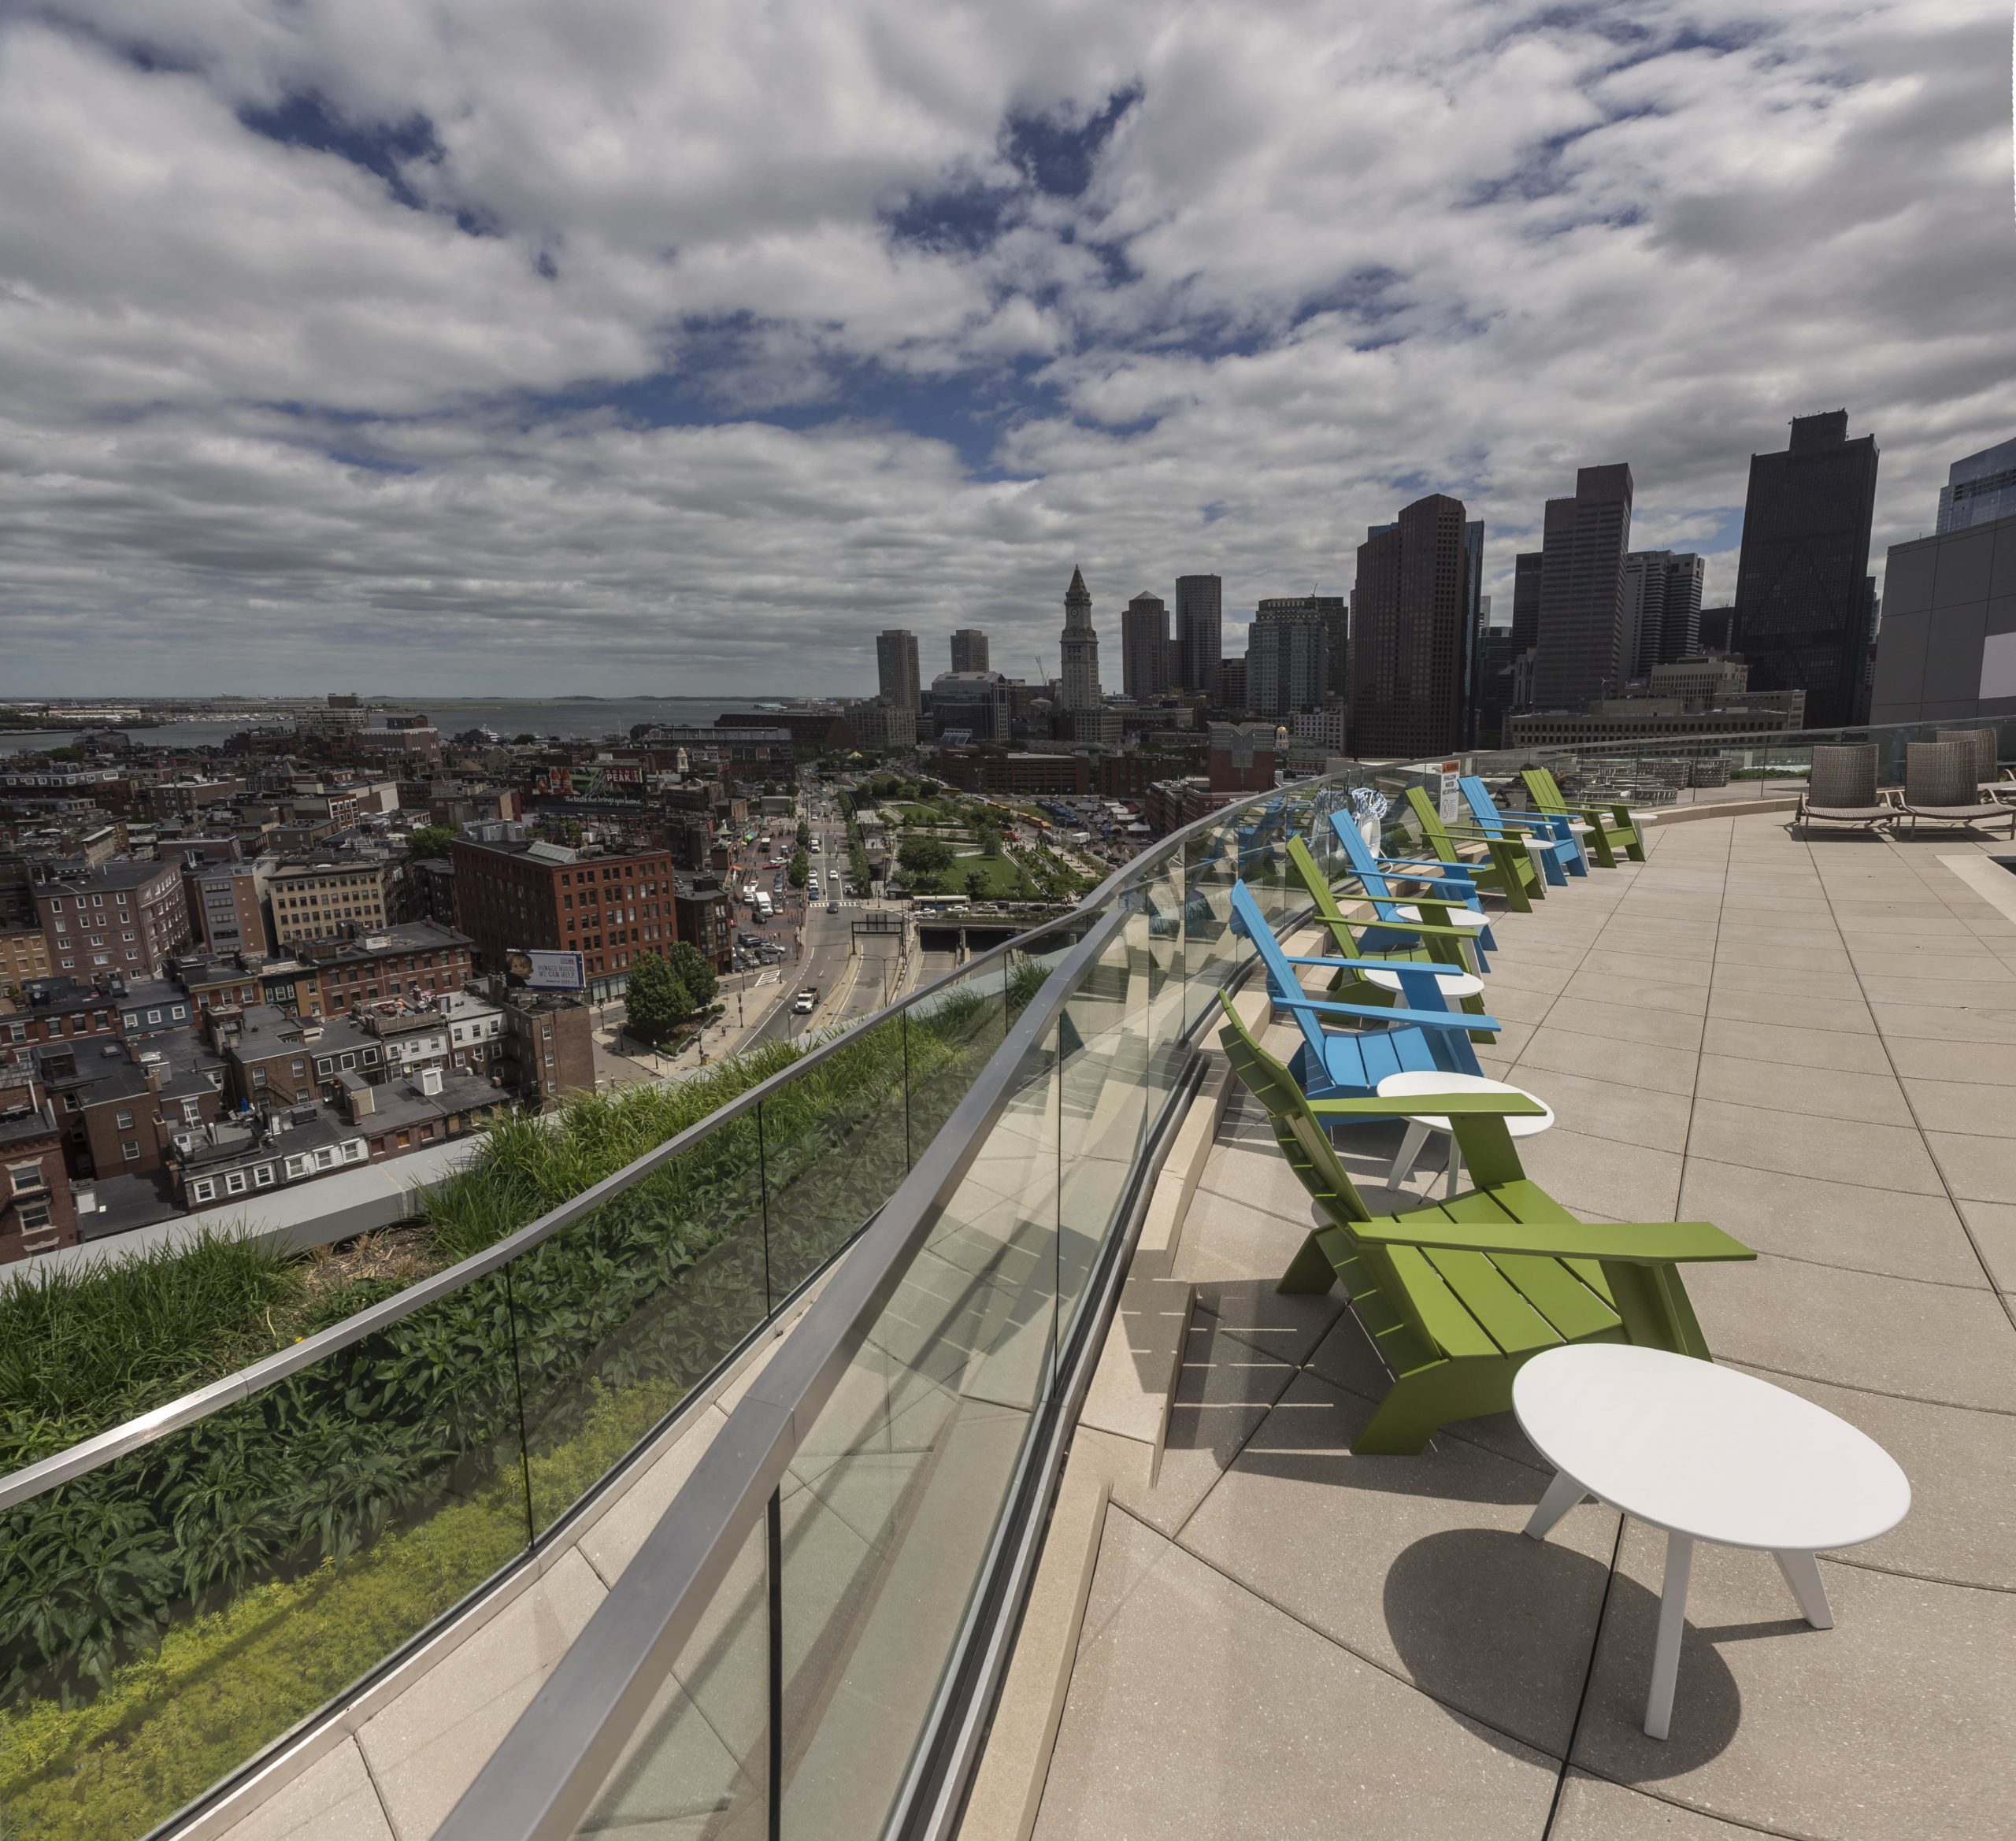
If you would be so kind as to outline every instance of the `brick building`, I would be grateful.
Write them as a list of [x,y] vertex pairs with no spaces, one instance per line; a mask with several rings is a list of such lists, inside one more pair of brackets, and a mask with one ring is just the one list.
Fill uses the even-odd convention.
[[1213,793],[1243,793],[1271,790],[1276,783],[1277,730],[1272,723],[1236,724],[1219,723],[1210,725],[1206,772],[1208,787]]
[[506,1077],[528,1099],[550,1103],[573,1091],[595,1090],[591,1014],[585,1000],[574,995],[513,990],[502,995]]
[[935,754],[938,772],[948,783],[965,791],[1003,794],[1084,795],[1091,791],[1091,769],[1088,757],[1077,754],[1036,754],[976,745],[940,746]]
[[76,1206],[62,1149],[62,1135],[52,1102],[32,1070],[18,1067],[0,1071],[0,1263],[20,1259],[78,1242]]
[[265,954],[269,944],[265,910],[265,872],[257,865],[241,861],[198,862],[186,865],[183,878],[193,928],[203,948],[214,956],[239,953]]
[[66,868],[34,886],[37,913],[53,971],[87,978],[96,974],[151,978],[158,976],[171,958],[188,944],[192,929],[178,864],[117,858],[91,868]]
[[51,971],[46,939],[39,928],[23,927],[20,928],[0,928],[0,991],[16,987],[32,979],[47,977]]
[[678,936],[672,858],[663,848],[594,855],[543,843],[482,842],[460,837],[452,846],[458,917],[487,970],[502,972],[510,952],[528,950],[570,950],[582,953],[591,991],[598,1001],[618,994],[627,986],[628,969],[639,950],[662,950]]
[[678,876],[674,881],[677,937],[695,946],[721,972],[733,969],[734,906],[717,876]]

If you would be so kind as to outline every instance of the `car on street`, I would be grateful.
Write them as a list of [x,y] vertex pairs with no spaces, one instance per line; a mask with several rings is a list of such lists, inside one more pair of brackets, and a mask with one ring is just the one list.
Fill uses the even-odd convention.
[[840,904],[837,899],[828,900],[826,910],[828,913],[837,914],[840,910]]
[[817,999],[817,987],[808,987],[802,989],[796,994],[793,1006],[794,1013],[799,1014],[809,1014],[814,1009]]

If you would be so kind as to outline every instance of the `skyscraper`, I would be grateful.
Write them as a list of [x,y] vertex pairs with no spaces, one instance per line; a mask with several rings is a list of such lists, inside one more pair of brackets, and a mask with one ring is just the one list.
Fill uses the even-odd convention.
[[1246,706],[1254,715],[1279,719],[1321,705],[1328,692],[1328,642],[1332,625],[1343,609],[1342,597],[1312,595],[1261,599],[1248,635],[1246,678]]
[[1444,754],[1464,744],[1466,671],[1475,633],[1469,543],[1462,501],[1438,493],[1405,507],[1395,523],[1372,528],[1359,551],[1354,600],[1351,733],[1354,751],[1366,758],[1414,758]]
[[1521,553],[1516,556],[1510,640],[1514,654],[1524,653],[1538,644],[1544,552]]
[[1124,692],[1130,698],[1143,702],[1162,694],[1169,689],[1168,672],[1169,645],[1168,609],[1160,597],[1143,591],[1131,599],[1123,613],[1121,639]]
[[1203,695],[1215,702],[1220,690],[1219,669],[1222,655],[1222,580],[1217,574],[1180,576],[1176,583],[1174,639],[1181,659],[1177,683],[1183,689]]
[[1061,638],[1059,707],[1067,712],[1095,710],[1101,706],[1102,698],[1098,668],[1098,639],[1091,623],[1091,598],[1080,569],[1076,566],[1065,598],[1065,620]]
[[1940,535],[2016,514],[2016,439],[2010,439],[1951,464],[1948,484],[1940,491],[1936,530]]
[[1579,469],[1574,497],[1547,500],[1545,508],[1536,658],[1533,676],[1534,703],[1542,709],[1577,708],[1602,697],[1623,675],[1621,648],[1623,562],[1628,547],[1633,486],[1629,466],[1621,463]]
[[1629,552],[1625,561],[1621,656],[1625,677],[1644,677],[1655,666],[1696,654],[1699,650],[1699,614],[1706,564],[1699,554],[1666,551]]
[[1878,455],[1873,435],[1847,439],[1847,411],[1843,409],[1793,419],[1787,450],[1752,455],[1732,621],[1732,647],[1749,663],[1751,691],[1805,690],[1807,725],[1814,728],[1840,727],[1862,720],[1866,707],[1866,662],[1870,615],[1867,566]]
[[915,635],[907,629],[886,629],[876,635],[879,695],[892,706],[915,713],[921,711],[921,679],[917,643]]
[[990,669],[988,639],[985,632],[975,629],[958,629],[951,636],[951,670],[955,673],[985,672]]

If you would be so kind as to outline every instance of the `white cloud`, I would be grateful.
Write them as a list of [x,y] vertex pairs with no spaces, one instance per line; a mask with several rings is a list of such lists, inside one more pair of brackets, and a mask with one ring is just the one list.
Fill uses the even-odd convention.
[[[1632,461],[1641,543],[1723,544],[1751,450],[1778,445],[1790,414],[1844,404],[1884,448],[1877,546],[1925,528],[1947,461],[2016,431],[2004,13],[1980,2],[1681,0],[1573,13],[1495,0],[1397,6],[856,4],[405,0],[69,0],[0,32],[0,689],[209,688],[357,683],[576,690],[868,687],[876,628],[990,626],[1011,669],[1052,654],[1063,580],[1083,561],[1112,638],[1125,595],[1195,568],[1221,571],[1230,602],[1349,576],[1362,528],[1424,491],[1453,491],[1488,523],[1495,589],[1578,463]],[[1122,92],[1135,96],[1077,194],[1031,190],[1011,120],[1082,128]],[[306,98],[397,176],[246,126]],[[888,216],[936,198],[941,235],[897,237]],[[1711,561],[1710,595],[1733,586],[1729,551]]]

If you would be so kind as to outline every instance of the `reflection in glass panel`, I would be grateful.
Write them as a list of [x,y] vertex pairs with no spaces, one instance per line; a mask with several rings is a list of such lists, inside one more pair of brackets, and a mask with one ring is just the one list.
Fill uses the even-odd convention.
[[953,1658],[1038,1406],[1051,1387],[1057,1196],[1055,1032],[1025,1059],[1005,1109],[793,1461],[784,1490],[783,1612],[786,1661],[782,1832],[796,1841],[876,1841],[899,1793]]
[[769,1311],[758,1117],[753,1107],[718,1127],[669,1163],[509,1265],[522,1389],[534,1527],[543,1532],[762,1322]]
[[0,1828],[26,1838],[117,1841],[140,1835],[371,1669],[525,1549],[528,1532],[502,1279],[492,1274],[206,1419],[0,1515]]
[[[899,1187],[909,1167],[905,1024],[894,1017],[843,1038],[824,1058],[762,1102],[762,1142],[769,1255],[769,1290],[773,1307],[856,1234]],[[913,1032],[912,1048],[927,1042],[925,1029]]]
[[766,1524],[758,1522],[576,1834],[631,1841],[762,1841],[768,1828],[769,1616]]
[[902,1013],[908,1098],[908,1143],[910,1161],[920,1158],[1002,1041],[1006,1024],[1004,988],[1011,980],[1005,961],[995,959],[947,984]]
[[1189,1015],[1194,1017],[1236,973],[1243,947],[1230,925],[1232,887],[1237,879],[1232,826],[1221,820],[1185,842],[1184,961]]
[[1140,894],[1146,934],[1144,947],[1148,969],[1149,1039],[1150,1129],[1159,1117],[1164,1102],[1180,1080],[1188,1054],[1182,1042],[1188,1021],[1181,916],[1183,892],[1180,857],[1173,854],[1143,880]]

